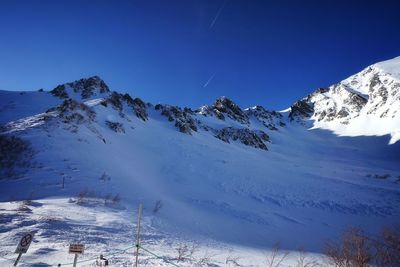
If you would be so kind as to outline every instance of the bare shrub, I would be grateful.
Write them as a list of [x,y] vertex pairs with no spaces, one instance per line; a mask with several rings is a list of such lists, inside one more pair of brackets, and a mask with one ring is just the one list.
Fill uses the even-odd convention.
[[337,267],[367,267],[371,263],[372,259],[372,245],[368,238],[361,229],[352,227],[346,230],[342,238],[341,243],[337,244],[333,242],[328,242],[326,245],[326,254],[333,265]]
[[162,207],[163,205],[161,200],[157,200],[155,203],[155,205],[153,209],[153,213],[158,213]]
[[197,263],[197,265],[204,266],[212,266],[212,259],[215,255],[210,253],[206,251],[204,255],[201,257]]
[[23,169],[25,169],[31,165],[31,161],[34,154],[33,150],[29,142],[18,137],[0,134],[0,176],[11,177],[18,175],[17,171],[24,173]]
[[299,253],[296,263],[296,267],[316,267],[321,265],[317,262],[317,260],[310,258],[307,254],[302,248],[301,250],[300,248]]
[[187,256],[189,255],[189,248],[186,244],[182,244],[184,245],[180,245],[177,249],[176,247],[177,256],[176,258],[177,262],[179,262],[184,261]]
[[106,181],[110,181],[111,179],[111,177],[105,172],[103,172],[103,173],[100,177],[99,179],[105,182]]
[[199,245],[194,243],[195,244],[192,244],[189,248],[188,254],[188,258],[193,259],[194,254],[198,251],[199,247]]
[[241,266],[238,262],[238,261],[240,258],[241,257],[230,255],[228,256],[227,257],[225,263],[226,265],[227,263],[230,267],[231,265],[234,266]]
[[276,243],[273,248],[270,255],[267,255],[267,257],[266,262],[268,267],[278,267],[282,264],[289,254],[289,252],[285,251],[282,252],[280,248],[280,244],[278,243]]
[[198,245],[196,244],[189,245],[185,244],[181,244],[178,248],[176,248],[177,255],[176,260],[178,262],[182,262],[190,260],[194,260],[194,255],[197,251],[198,249]]
[[87,199],[89,196],[89,191],[85,189],[78,193],[76,203],[79,204],[84,203]]
[[400,266],[400,228],[399,224],[396,228],[395,226],[389,227],[385,227],[382,231],[378,239],[374,241],[376,251],[375,258],[375,265],[381,267],[391,267]]

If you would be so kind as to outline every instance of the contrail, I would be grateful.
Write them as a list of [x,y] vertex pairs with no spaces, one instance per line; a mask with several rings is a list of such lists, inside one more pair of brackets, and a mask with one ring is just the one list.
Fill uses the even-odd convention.
[[212,21],[209,28],[211,29],[213,27],[221,13],[223,9],[229,0],[224,0],[223,4],[222,4],[213,20]]
[[214,73],[206,82],[203,86],[203,88],[207,87],[210,82],[211,82],[214,77],[216,73]]

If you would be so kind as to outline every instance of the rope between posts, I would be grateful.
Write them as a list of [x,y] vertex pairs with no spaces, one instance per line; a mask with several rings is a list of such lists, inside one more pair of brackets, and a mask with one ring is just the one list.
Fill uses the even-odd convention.
[[[128,250],[137,246],[131,246],[129,247],[124,249],[113,253],[105,254],[105,257],[113,257],[115,255],[121,254],[126,252]],[[77,263],[81,263],[91,261],[98,259],[98,256],[96,256],[96,257],[84,260],[77,261]],[[63,263],[65,264],[59,264],[62,266],[71,265],[74,263]],[[51,265],[54,266],[60,266],[58,265]]]
[[159,259],[163,260],[163,261],[176,267],[180,267],[180,266],[170,261],[165,259],[164,257],[157,255],[154,253],[139,245],[136,245],[136,247],[138,247],[152,255]]

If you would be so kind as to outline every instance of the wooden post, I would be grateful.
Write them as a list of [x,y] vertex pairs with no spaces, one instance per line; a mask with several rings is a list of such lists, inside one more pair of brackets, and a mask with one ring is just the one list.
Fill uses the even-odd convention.
[[73,266],[74,267],[76,267],[78,255],[76,252],[75,254]]
[[18,266],[17,265],[22,255],[22,253],[19,253],[19,254],[14,264],[14,266]]
[[139,252],[140,236],[140,227],[142,212],[142,204],[140,204],[139,207],[138,215],[137,230],[136,248],[136,252],[135,267],[138,267],[138,258]]

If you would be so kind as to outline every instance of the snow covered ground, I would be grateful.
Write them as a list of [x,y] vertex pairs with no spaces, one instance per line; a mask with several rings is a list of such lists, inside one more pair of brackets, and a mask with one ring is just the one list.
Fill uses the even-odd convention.
[[[0,266],[11,266],[16,257],[14,253],[15,245],[22,232],[35,232],[35,237],[28,254],[24,255],[18,266],[43,266],[72,265],[74,255],[68,254],[68,247],[70,243],[85,243],[85,253],[78,258],[78,266],[96,266],[95,262],[101,254],[108,259],[111,266],[132,266],[135,251],[136,213],[126,210],[120,205],[112,205],[104,206],[103,200],[95,199],[86,199],[82,204],[76,204],[73,200],[60,198],[28,202],[1,203],[0,208],[2,215],[2,250],[0,254]],[[145,209],[142,224],[141,244],[145,250],[140,250],[139,262],[140,266],[253,266],[265,265],[275,257],[277,261],[283,259],[283,266],[295,266],[300,259],[310,263],[325,263],[326,261],[322,255],[300,251],[293,252],[281,250],[273,251],[221,243],[215,240],[207,239],[190,239],[177,235],[171,235],[153,227],[158,217],[153,216],[151,211]],[[178,260],[180,254],[183,258]]]
[[[33,244],[22,260],[26,265],[43,266],[72,262],[73,257],[67,253],[69,242],[85,242],[86,252],[80,259],[88,261],[78,266],[93,266],[93,259],[101,253],[111,258],[113,266],[129,266],[133,260],[134,235],[136,228],[137,208],[141,202],[144,206],[142,241],[144,248],[164,258],[160,259],[143,250],[140,259],[142,266],[171,266],[167,261],[184,266],[235,266],[235,259],[242,266],[266,266],[275,244],[280,243],[281,253],[290,252],[283,266],[295,266],[301,249],[305,251],[309,260],[326,261],[321,254],[327,239],[337,240],[348,226],[357,226],[372,234],[377,233],[383,226],[400,223],[400,142],[388,145],[391,136],[338,136],[330,130],[312,128],[313,120],[291,121],[287,111],[275,116],[283,123],[269,128],[252,115],[245,123],[232,119],[227,112],[224,120],[196,113],[191,114],[199,129],[188,134],[178,131],[175,123],[152,106],[147,107],[148,119],[144,121],[126,105],[120,110],[104,104],[106,92],[81,101],[87,105],[74,106],[74,110],[61,117],[62,109],[49,109],[62,103],[60,99],[46,92],[0,92],[0,105],[3,134],[16,136],[29,142],[34,152],[29,167],[14,177],[0,177],[0,266],[10,266],[21,232],[32,231],[36,232]],[[237,140],[230,139],[229,143],[216,138],[214,132],[229,127],[233,129],[244,128],[255,133],[261,130],[268,134],[270,141],[264,141],[268,150],[253,147]],[[184,261],[177,261],[177,250],[185,245],[194,252],[186,256]],[[158,211],[153,212],[157,202],[162,204]],[[79,95],[74,91],[74,98],[80,101]]]
[[[213,262],[219,266],[231,266],[223,261],[232,253],[245,266],[262,266],[266,258],[265,254],[279,241],[283,249],[292,251],[302,248],[307,252],[320,253],[327,238],[336,239],[348,225],[357,225],[373,233],[385,225],[399,222],[400,200],[398,144],[387,146],[387,138],[365,137],[338,137],[329,132],[290,125],[270,134],[272,142],[266,151],[245,146],[239,143],[227,144],[203,131],[190,136],[178,132],[158,114],[154,113],[146,123],[131,117],[125,134],[117,134],[103,125],[94,132],[86,126],[81,126],[76,134],[59,127],[50,129],[46,126],[31,129],[19,136],[29,139],[37,152],[35,159],[36,163],[22,179],[1,181],[0,193],[4,201],[1,205],[1,227],[2,253],[9,257],[18,240],[18,234],[27,230],[37,231],[34,244],[25,259],[29,262],[62,263],[71,261],[71,256],[66,253],[68,242],[84,242],[88,247],[84,259],[95,257],[100,252],[111,252],[134,245],[133,234],[136,222],[136,210],[140,202],[145,206],[144,231],[144,245],[155,253],[173,260],[181,243],[201,243],[194,260],[185,262],[182,266],[191,266],[206,253],[213,255]],[[101,199],[95,203],[80,205],[68,202],[69,198],[77,199],[79,194]],[[34,199],[34,204],[30,211],[18,211],[19,203],[8,200]],[[118,267],[132,261],[132,250],[113,259]],[[165,264],[144,253],[143,262],[149,261],[148,265]],[[117,207],[103,204],[106,198],[109,203],[118,194],[121,200]],[[163,207],[154,215],[152,210],[159,199]],[[375,179],[375,175],[387,175],[391,175],[386,179]],[[62,190],[62,179],[66,185]],[[115,116],[108,113],[103,116]]]

